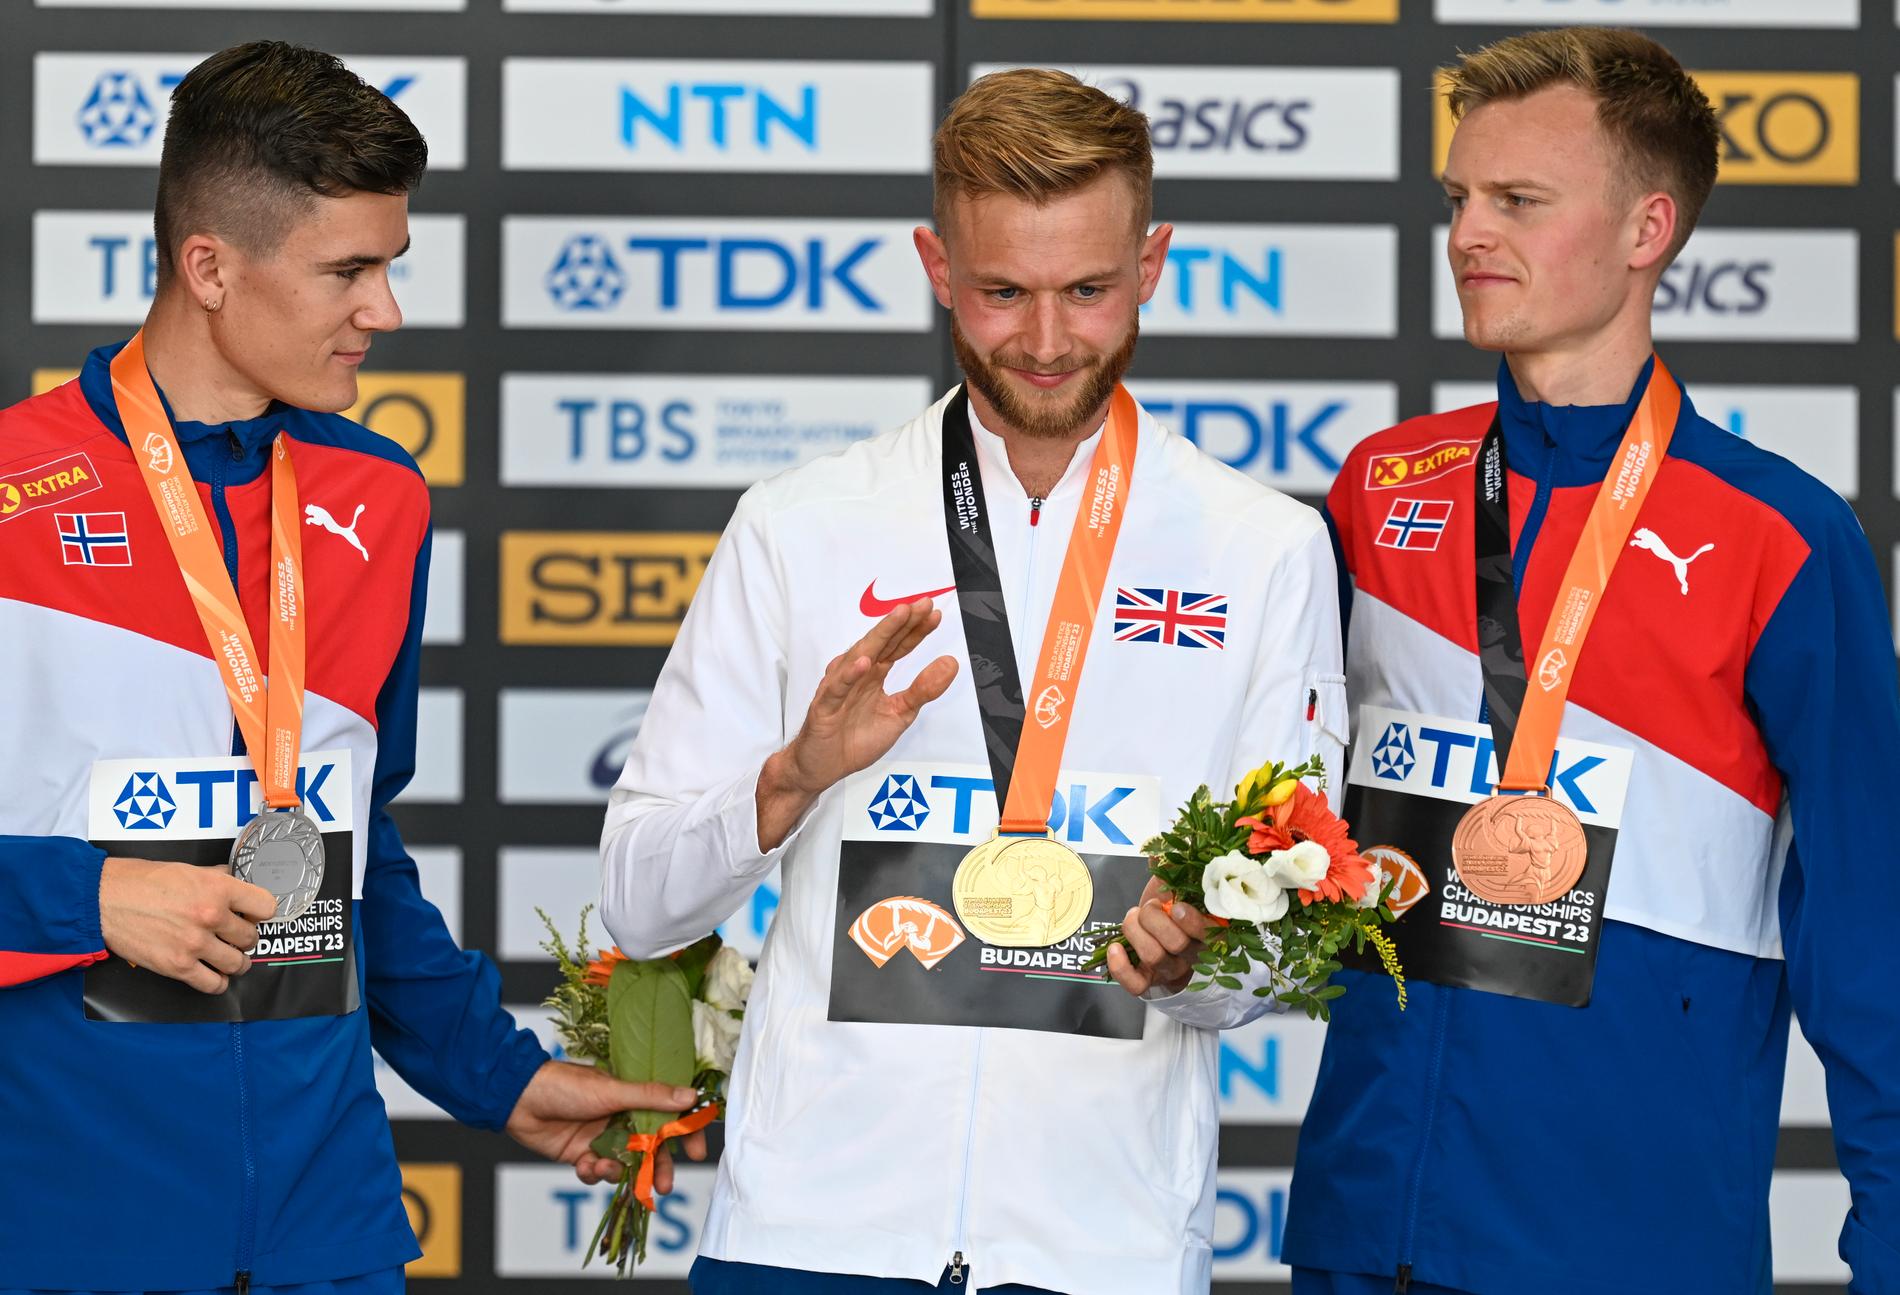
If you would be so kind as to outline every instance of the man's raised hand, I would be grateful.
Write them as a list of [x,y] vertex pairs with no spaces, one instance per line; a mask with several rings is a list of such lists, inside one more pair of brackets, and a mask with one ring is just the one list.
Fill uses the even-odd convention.
[[875,624],[857,643],[829,663],[797,736],[765,763],[757,788],[758,838],[762,852],[779,846],[812,803],[829,787],[876,762],[891,749],[925,705],[941,696],[954,678],[959,664],[954,657],[941,656],[922,669],[908,688],[887,694],[884,681],[894,666],[908,656],[941,623],[942,615],[927,598],[898,607]]

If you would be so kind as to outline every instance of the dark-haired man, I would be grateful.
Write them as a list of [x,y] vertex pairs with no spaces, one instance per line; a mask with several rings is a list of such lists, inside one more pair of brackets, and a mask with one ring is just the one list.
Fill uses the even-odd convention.
[[407,197],[425,171],[426,145],[402,112],[328,55],[275,42],[226,49],[193,69],[174,93],[155,210],[160,286],[141,334],[91,354],[78,380],[0,414],[0,676],[12,701],[0,765],[0,1290],[259,1290],[312,1283],[355,1295],[402,1289],[402,1265],[417,1254],[369,1055],[372,1045],[414,1086],[464,1122],[501,1129],[593,1182],[616,1171],[587,1150],[607,1114],[636,1105],[680,1110],[689,1095],[554,1061],[501,1010],[493,965],[456,947],[419,884],[386,807],[411,777],[423,592],[430,545],[428,490],[398,447],[342,418],[373,338],[400,325],[387,268],[407,248]]
[[1900,765],[1900,709],[1887,611],[1867,543],[1848,504],[1802,471],[1701,418],[1652,348],[1651,305],[1660,275],[1685,244],[1716,179],[1720,129],[1707,99],[1667,50],[1633,31],[1575,28],[1516,36],[1464,57],[1449,71],[1457,126],[1443,180],[1452,215],[1449,252],[1469,342],[1503,354],[1497,403],[1414,420],[1367,439],[1346,462],[1327,503],[1352,589],[1347,676],[1359,717],[1345,803],[1359,841],[1416,855],[1431,892],[1393,928],[1413,989],[1409,1011],[1357,986],[1337,1003],[1300,1145],[1284,1248],[1297,1295],[1526,1295],[1765,1295],[1772,1287],[1769,1204],[1791,1005],[1825,1064],[1836,1149],[1854,1197],[1839,1247],[1864,1295],[1900,1293],[1900,957],[1867,905],[1900,828],[1892,784]]

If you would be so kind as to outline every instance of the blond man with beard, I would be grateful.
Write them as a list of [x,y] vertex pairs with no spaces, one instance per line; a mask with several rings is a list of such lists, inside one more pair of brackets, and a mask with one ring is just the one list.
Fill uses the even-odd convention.
[[[1265,1006],[1249,989],[1183,992],[1200,915],[1159,905],[1138,847],[1200,783],[1229,786],[1265,756],[1340,758],[1344,713],[1333,556],[1318,514],[1219,464],[1155,422],[1119,387],[1135,348],[1138,312],[1164,272],[1171,227],[1150,227],[1152,155],[1142,115],[1063,74],[1028,69],[983,78],[954,104],[935,140],[935,224],[915,236],[967,381],[907,426],[754,487],[740,503],[671,654],[608,811],[603,843],[605,920],[625,951],[650,957],[705,935],[778,866],[784,887],[735,1064],[725,1153],[692,1283],[699,1294],[969,1290],[1139,1295],[1208,1289],[1217,1135],[1215,1029],[1243,1023]],[[1143,966],[1115,963],[1123,994],[1081,969],[1091,932],[1125,927],[1137,938]]]

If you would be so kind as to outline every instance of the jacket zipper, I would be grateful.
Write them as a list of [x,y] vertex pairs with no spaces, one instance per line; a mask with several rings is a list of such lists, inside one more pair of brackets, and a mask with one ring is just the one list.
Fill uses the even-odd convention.
[[[244,1024],[235,1021],[230,1025],[238,1110],[238,1124],[243,1178],[234,1284],[237,1295],[248,1295],[251,1286],[253,1254],[255,1246],[257,1173],[252,1131],[247,1067],[244,1056]],[[238,588],[238,545],[235,527],[225,496],[228,462],[222,456],[212,459],[211,482],[214,511],[223,534],[225,563],[234,588]],[[235,431],[228,431],[230,450],[228,463],[242,463],[245,452],[243,442]],[[232,754],[243,754],[242,738],[233,723]]]
[[[962,1168],[960,1196],[954,1233],[953,1252],[948,1265],[950,1282],[954,1285],[962,1285],[967,1264],[964,1252],[971,1165],[974,1151],[975,1124],[985,1032],[979,1028],[976,1033],[976,1050],[972,1067],[971,1090],[966,1122],[966,1139]],[[1029,624],[1029,602],[1033,593],[1035,537],[1044,500],[1040,495],[1030,498],[1029,522],[1031,530],[1026,566],[1028,573],[1025,583],[1025,600],[1020,624]]]

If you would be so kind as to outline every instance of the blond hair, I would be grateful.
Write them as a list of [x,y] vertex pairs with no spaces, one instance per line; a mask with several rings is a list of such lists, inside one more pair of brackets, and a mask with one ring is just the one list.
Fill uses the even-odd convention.
[[1679,224],[1668,256],[1673,259],[1693,230],[1716,180],[1721,142],[1718,119],[1706,95],[1666,48],[1638,31],[1586,26],[1532,32],[1510,37],[1470,53],[1442,72],[1454,121],[1488,102],[1522,98],[1553,85],[1574,85],[1598,99],[1597,120],[1628,166],[1627,186],[1641,192],[1661,189],[1676,200]]
[[1145,233],[1152,211],[1152,153],[1147,119],[1142,113],[1066,73],[1048,69],[1028,68],[993,73],[977,80],[953,103],[933,141],[934,183],[933,217],[940,232],[956,197],[1008,194],[1041,205],[1082,188],[1108,173],[1124,175],[1135,197],[1140,230]]

